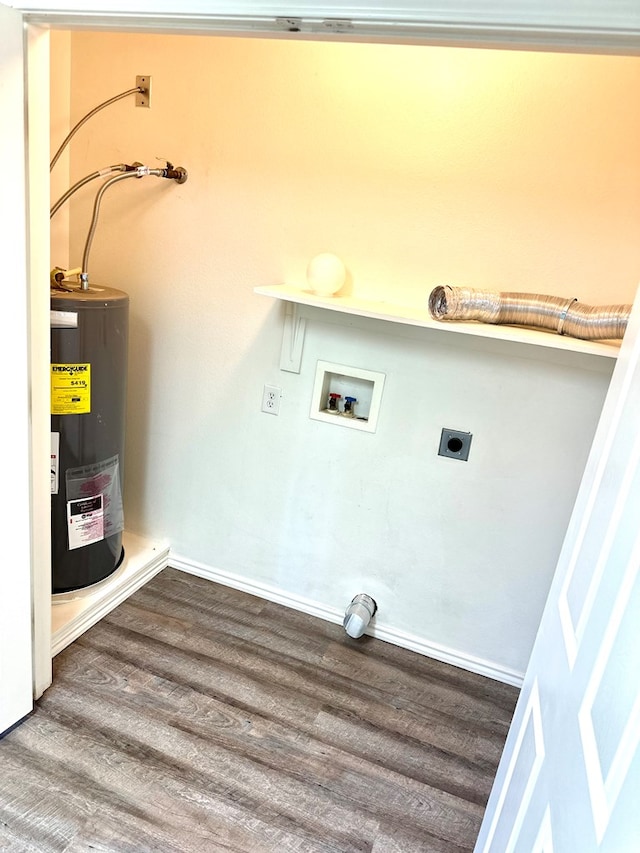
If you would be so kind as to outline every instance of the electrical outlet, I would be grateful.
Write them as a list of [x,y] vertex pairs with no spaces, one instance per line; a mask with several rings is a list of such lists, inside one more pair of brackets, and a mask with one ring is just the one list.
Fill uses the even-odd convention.
[[263,391],[261,411],[267,413],[275,415],[279,414],[280,403],[282,392],[281,388],[271,385],[264,385]]
[[472,433],[443,428],[441,433],[441,437],[438,455],[464,461],[468,460],[472,435]]

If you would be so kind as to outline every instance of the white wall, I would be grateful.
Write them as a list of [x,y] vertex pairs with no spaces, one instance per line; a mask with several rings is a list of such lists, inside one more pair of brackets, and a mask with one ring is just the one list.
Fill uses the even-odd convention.
[[[594,358],[582,361],[437,333],[406,332],[375,324],[338,325],[322,311],[311,311],[301,374],[280,373],[281,307],[252,293],[257,284],[302,282],[307,260],[318,251],[335,251],[347,262],[357,294],[423,305],[433,285],[444,282],[576,296],[591,302],[631,302],[638,278],[640,203],[638,60],[414,47],[302,43],[270,40],[76,33],[72,35],[72,113],[74,121],[100,101],[133,85],[137,73],[154,77],[151,111],[123,101],[95,117],[72,144],[72,180],[114,162],[167,157],[190,171],[184,186],[151,180],[125,182],[107,193],[91,259],[92,280],[127,290],[131,296],[131,363],[125,494],[128,527],[141,535],[169,537],[175,552],[197,562],[340,609],[359,591],[377,598],[380,622],[425,643],[444,646],[507,670],[524,670],[609,378],[610,366]],[[319,357],[388,374],[377,434],[366,435],[307,419],[315,365]],[[474,437],[468,464],[436,456],[441,426],[469,430]],[[81,258],[93,191],[76,195],[72,210],[71,265]],[[283,387],[282,413],[276,418],[259,412],[264,382]]]

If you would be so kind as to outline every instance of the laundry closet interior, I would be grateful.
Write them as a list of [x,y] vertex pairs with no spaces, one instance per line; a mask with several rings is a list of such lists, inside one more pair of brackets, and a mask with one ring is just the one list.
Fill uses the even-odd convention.
[[[188,181],[125,180],[105,192],[91,249],[91,281],[129,294],[130,306],[123,503],[126,565],[100,584],[96,601],[85,594],[52,604],[54,653],[166,564],[339,623],[349,601],[360,592],[374,597],[378,608],[370,630],[382,639],[516,685],[521,682],[618,351],[616,342],[589,343],[540,331],[457,331],[414,321],[437,285],[557,295],[593,305],[631,304],[640,278],[640,57],[610,54],[359,41],[336,37],[181,34],[53,29],[50,33],[50,125],[52,154],[80,117],[147,74],[152,80],[148,109],[126,97],[93,116],[75,135],[51,175],[51,203],[85,175],[121,162],[185,167]],[[319,362],[333,375],[384,377],[374,431],[312,416]],[[52,220],[50,265],[72,270],[81,264],[99,180],[77,191]],[[306,267],[318,253],[335,253],[347,267],[347,281],[332,305],[308,295]],[[472,434],[467,461],[438,455],[443,428]],[[265,385],[278,389],[278,414],[261,410]],[[281,366],[285,347],[298,347],[294,365]]]

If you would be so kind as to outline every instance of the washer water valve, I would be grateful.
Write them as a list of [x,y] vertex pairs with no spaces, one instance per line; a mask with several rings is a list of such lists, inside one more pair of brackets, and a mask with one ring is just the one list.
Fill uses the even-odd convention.
[[347,417],[355,417],[354,405],[357,401],[357,398],[350,396],[345,396],[344,401],[343,415]]
[[364,633],[366,628],[373,617],[377,610],[377,605],[374,599],[366,594],[358,594],[352,600],[345,613],[343,622],[343,626],[347,634],[353,638],[360,638]]
[[339,400],[341,399],[341,395],[337,393],[330,393],[329,395],[327,412],[328,411],[335,414],[339,414]]

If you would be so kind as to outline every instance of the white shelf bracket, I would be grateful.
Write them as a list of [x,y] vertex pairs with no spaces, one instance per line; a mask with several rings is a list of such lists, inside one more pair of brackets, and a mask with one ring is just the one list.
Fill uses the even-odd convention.
[[306,319],[300,316],[298,304],[287,301],[284,321],[280,365],[280,370],[296,373],[300,373],[306,326]]

